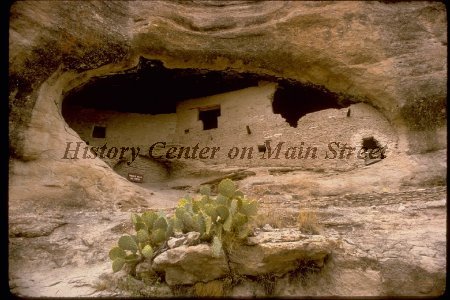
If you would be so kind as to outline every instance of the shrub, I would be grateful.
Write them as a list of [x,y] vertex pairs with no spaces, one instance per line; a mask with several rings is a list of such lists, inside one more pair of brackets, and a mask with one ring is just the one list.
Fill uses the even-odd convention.
[[206,283],[200,282],[196,283],[194,286],[194,292],[195,296],[200,297],[219,297],[224,296],[224,284],[222,281],[216,280],[215,281],[211,281]]
[[319,234],[320,232],[320,228],[318,222],[316,213],[312,211],[301,211],[298,216],[297,221],[298,226],[301,231],[305,233],[312,234]]
[[202,186],[200,190],[201,196],[198,200],[187,197],[180,199],[174,215],[170,217],[165,216],[162,212],[158,213],[151,211],[144,212],[141,216],[133,213],[131,217],[136,234],[121,236],[118,245],[110,250],[109,256],[112,261],[112,268],[114,272],[121,270],[124,265],[130,265],[133,274],[137,264],[145,259],[153,260],[154,256],[162,249],[165,243],[170,237],[179,232],[184,233],[195,231],[200,233],[200,240],[211,243],[214,256],[218,256],[235,241],[245,239],[251,231],[249,221],[257,212],[257,202],[246,199],[242,192],[238,191],[234,182],[229,179],[223,179],[218,186],[218,193],[216,197],[211,196],[211,190],[209,186]]

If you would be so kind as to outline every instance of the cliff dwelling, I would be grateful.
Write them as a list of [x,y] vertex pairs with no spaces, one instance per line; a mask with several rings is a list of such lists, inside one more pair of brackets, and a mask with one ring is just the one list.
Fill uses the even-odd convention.
[[9,20],[8,102],[9,148],[6,177],[8,208],[8,285],[3,288],[19,298],[54,297],[148,298],[169,297],[396,297],[439,296],[445,294],[447,274],[447,132],[448,34],[447,7],[440,2],[384,1],[23,1],[12,2],[1,20]]
[[[369,139],[369,133],[377,136],[384,144],[364,142],[358,148],[395,147],[396,135],[385,118],[371,106],[329,91],[319,86],[307,85],[274,77],[230,71],[217,71],[193,69],[169,69],[164,67],[161,61],[141,59],[137,66],[122,73],[96,78],[81,86],[68,92],[62,104],[62,115],[67,123],[90,148],[99,149],[103,146],[106,150],[100,156],[118,173],[127,179],[129,174],[140,174],[139,184],[160,184],[176,177],[179,170],[192,165],[194,158],[189,152],[196,145],[200,150],[213,147],[214,153],[203,153],[199,160],[204,165],[223,163],[230,166],[296,166],[306,168],[322,168],[331,157],[326,151],[341,151],[341,144],[350,147],[351,140],[359,135],[364,139]],[[334,169],[365,166],[360,157],[345,153],[345,162],[335,164]],[[301,149],[316,149],[314,157],[302,156]],[[131,150],[120,150],[132,147],[140,149],[134,158]],[[65,149],[73,154],[75,144]],[[335,141],[335,148],[324,141]],[[165,151],[172,147],[168,156]],[[354,113],[348,116],[349,109]],[[320,134],[322,141],[316,138]],[[266,153],[268,145],[270,152]]]

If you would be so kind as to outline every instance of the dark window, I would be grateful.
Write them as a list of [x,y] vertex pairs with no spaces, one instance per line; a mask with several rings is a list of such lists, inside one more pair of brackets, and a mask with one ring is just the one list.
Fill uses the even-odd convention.
[[384,149],[377,140],[373,137],[369,137],[367,138],[363,138],[362,145],[362,149],[366,151],[370,151],[377,150],[381,151],[381,153],[380,158],[383,159],[386,157],[384,153]]
[[203,123],[203,130],[207,130],[217,128],[218,126],[218,118],[221,114],[220,113],[220,106],[214,106],[216,107],[204,108],[199,108],[199,118]]
[[92,134],[93,139],[94,138],[105,138],[106,136],[106,127],[100,126],[94,126]]

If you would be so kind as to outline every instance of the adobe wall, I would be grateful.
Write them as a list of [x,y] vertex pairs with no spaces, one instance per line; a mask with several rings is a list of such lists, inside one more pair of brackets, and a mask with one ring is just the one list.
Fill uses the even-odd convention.
[[[280,114],[274,114],[272,107],[273,96],[277,87],[277,83],[260,82],[258,86],[211,96],[183,101],[177,104],[176,113],[152,115],[95,110],[78,107],[69,110],[65,117],[70,127],[76,131],[84,141],[89,142],[90,147],[98,147],[107,144],[106,155],[111,147],[117,147],[118,154],[103,158],[115,171],[125,177],[129,172],[144,174],[144,183],[160,182],[170,178],[171,166],[181,161],[188,166],[198,160],[206,164],[224,164],[230,166],[257,166],[298,167],[310,170],[322,171],[329,170],[346,170],[366,166],[361,150],[363,138],[374,137],[382,147],[386,146],[385,155],[389,160],[397,153],[397,134],[382,114],[369,105],[363,103],[353,104],[349,108],[320,110],[303,116],[298,122],[297,128],[291,127]],[[199,118],[199,109],[220,106],[217,128],[203,130],[203,123]],[[106,139],[92,138],[93,125],[106,126]],[[140,147],[139,155],[132,157],[131,151],[125,151],[121,162],[119,158],[122,147]],[[269,146],[264,154],[257,148],[262,145]],[[344,145],[355,148],[354,150],[344,149]],[[213,146],[218,150],[213,155]],[[195,156],[194,147],[198,144]],[[243,153],[245,146],[247,152]]]
[[[385,117],[374,108],[361,102],[350,106],[351,114],[347,117],[348,108],[338,109],[327,109],[308,114],[299,119],[297,128],[292,127],[278,114],[274,114],[272,108],[272,99],[277,85],[270,83],[260,83],[260,87],[254,87],[218,95],[185,101],[179,104],[177,108],[178,121],[176,138],[179,144],[194,147],[198,142],[201,148],[207,146],[220,146],[221,148],[213,162],[231,165],[254,166],[297,166],[309,169],[336,169],[343,170],[365,165],[364,159],[358,159],[355,152],[347,158],[348,150],[344,151],[344,158],[340,159],[340,147],[335,144],[331,145],[336,154],[329,149],[329,144],[334,142],[340,145],[346,144],[358,150],[362,143],[363,138],[373,136],[383,146],[387,146],[386,156],[395,155],[397,147],[397,134]],[[198,120],[197,108],[210,106],[221,105],[221,115],[218,119],[218,129],[202,130],[202,121]],[[304,147],[303,157],[306,153],[307,147],[317,147],[317,158],[298,158],[299,148],[295,159],[291,158],[292,150],[286,154],[289,147]],[[263,153],[258,152],[258,145],[264,145],[266,141],[270,141],[273,153],[277,144],[283,142],[278,159],[274,153],[268,160],[268,153],[262,158]],[[241,159],[242,147],[253,147],[252,159],[249,159],[248,153]],[[228,151],[235,146],[241,150],[238,155],[232,159],[228,156]],[[246,132],[249,125],[251,133]],[[211,162],[210,158],[205,160],[206,163]],[[189,129],[189,133],[185,133],[184,129]],[[235,155],[234,151],[231,156]]]
[[[101,146],[106,143],[110,146],[123,146],[150,145],[161,140],[173,139],[176,127],[177,119],[175,114],[160,114],[156,115],[133,113],[127,113],[111,111],[106,111],[89,108],[77,107],[72,107],[73,109],[65,111],[65,119],[69,126],[78,133],[81,139],[93,146]],[[103,126],[107,128],[105,138],[92,138],[92,132],[94,125]]]

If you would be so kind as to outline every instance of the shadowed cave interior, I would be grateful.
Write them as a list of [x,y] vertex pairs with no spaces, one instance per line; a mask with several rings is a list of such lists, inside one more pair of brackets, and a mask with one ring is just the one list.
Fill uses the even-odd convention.
[[[95,77],[85,84],[69,91],[65,96],[62,106],[62,113],[64,117],[74,106],[120,112],[147,114],[163,114],[176,113],[176,104],[184,100],[210,96],[258,85],[259,81],[277,82],[278,87],[273,96],[272,105],[273,113],[281,115],[291,127],[297,127],[298,120],[306,114],[325,109],[346,107],[351,104],[348,100],[343,100],[335,94],[321,87],[303,84],[297,81],[282,79],[277,77],[252,73],[241,73],[231,70],[220,71],[201,69],[168,69],[159,60],[149,60],[141,57],[137,66],[123,72],[100,77]],[[199,120],[203,121],[205,130],[217,127],[217,116],[220,116],[220,107],[199,111]],[[101,128],[96,134],[102,135]]]

